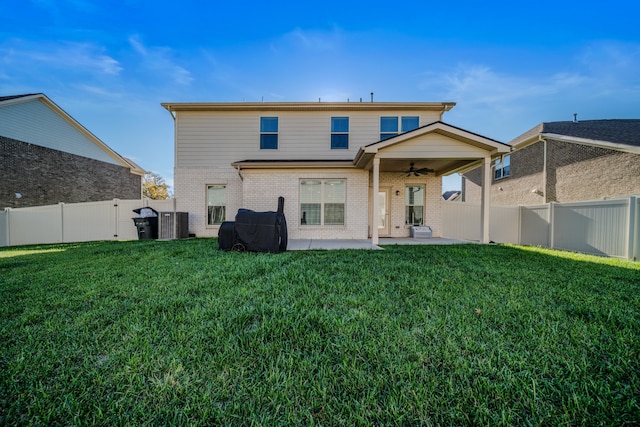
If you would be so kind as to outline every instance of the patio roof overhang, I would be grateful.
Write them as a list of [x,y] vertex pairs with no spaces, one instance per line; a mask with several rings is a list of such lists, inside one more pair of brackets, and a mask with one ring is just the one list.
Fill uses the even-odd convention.
[[380,158],[380,172],[394,172],[406,170],[410,162],[414,163],[416,168],[428,168],[434,170],[436,176],[448,175],[477,164],[486,157],[495,158],[510,152],[511,147],[503,143],[465,130],[442,122],[438,121],[388,139],[376,142],[360,148],[353,162],[356,167],[371,170],[374,158]]

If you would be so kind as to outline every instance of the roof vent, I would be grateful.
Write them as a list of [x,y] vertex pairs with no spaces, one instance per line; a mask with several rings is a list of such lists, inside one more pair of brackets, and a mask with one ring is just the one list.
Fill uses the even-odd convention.
[[578,113],[574,113],[573,116],[574,116],[573,121],[573,123],[578,123],[577,114]]

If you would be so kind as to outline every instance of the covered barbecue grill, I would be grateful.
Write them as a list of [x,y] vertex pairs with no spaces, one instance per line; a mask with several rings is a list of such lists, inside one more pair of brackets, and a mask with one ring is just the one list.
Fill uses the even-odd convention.
[[283,211],[284,205],[284,198],[279,196],[278,203],[278,212],[257,212],[246,209],[239,209],[236,215],[234,222],[225,222],[220,226],[218,237],[219,248],[223,250],[231,250],[278,253],[286,251],[288,239],[286,221]]

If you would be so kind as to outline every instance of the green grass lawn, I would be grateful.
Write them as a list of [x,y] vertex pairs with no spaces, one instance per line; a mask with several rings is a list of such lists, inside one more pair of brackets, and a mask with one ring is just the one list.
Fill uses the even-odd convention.
[[320,251],[261,254],[218,251],[216,240],[104,242],[0,249],[0,425],[172,425],[613,425],[640,424],[640,263],[528,248],[492,245],[394,246],[382,251]]

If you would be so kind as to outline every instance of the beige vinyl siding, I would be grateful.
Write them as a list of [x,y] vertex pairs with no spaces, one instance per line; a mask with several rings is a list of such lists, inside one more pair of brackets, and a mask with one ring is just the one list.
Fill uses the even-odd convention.
[[480,148],[475,147],[445,136],[437,134],[428,134],[404,142],[381,149],[385,158],[418,158],[422,157],[427,158],[480,158],[486,156],[486,151]]
[[74,126],[38,99],[4,106],[0,108],[0,135],[20,141],[84,157],[117,165],[122,165],[93,141]]
[[[244,160],[297,160],[308,159],[341,160],[354,158],[359,148],[379,140],[379,121],[384,112],[375,111],[327,112],[266,111],[262,112],[190,112],[178,111],[177,116],[177,128],[176,167],[199,167],[228,166],[233,162]],[[278,116],[278,150],[259,150],[260,133],[259,124],[261,116]],[[349,116],[349,149],[331,150],[331,116]],[[420,126],[439,120],[439,112],[430,112],[394,111],[392,115],[403,116],[420,116]]]

